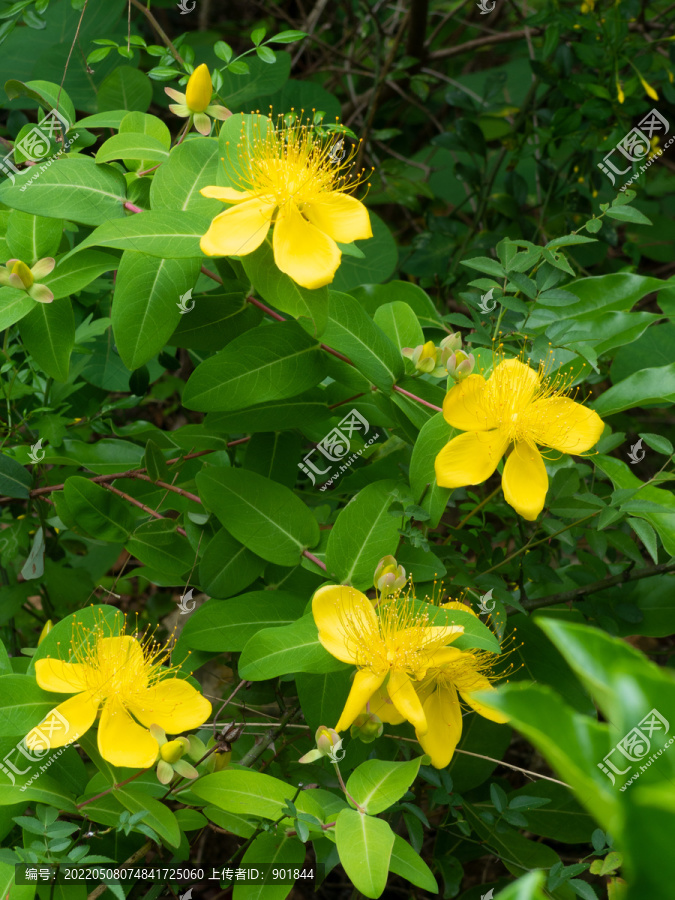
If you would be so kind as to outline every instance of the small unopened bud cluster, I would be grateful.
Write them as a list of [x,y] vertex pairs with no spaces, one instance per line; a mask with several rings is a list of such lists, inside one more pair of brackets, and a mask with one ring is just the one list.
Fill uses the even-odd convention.
[[402,589],[406,583],[406,572],[403,566],[397,564],[396,559],[391,555],[387,555],[380,560],[373,576],[374,580],[373,582],[381,597],[394,593]]
[[167,740],[165,731],[154,723],[148,729],[159,745],[159,752],[156,772],[158,780],[163,784],[169,784],[175,775],[191,779],[197,778],[199,774],[192,764],[184,758],[186,754],[195,760],[201,755],[199,751],[203,749],[203,743],[193,736],[187,737],[179,737],[171,741]]
[[360,740],[365,743],[371,743],[382,735],[383,731],[383,724],[381,719],[373,713],[367,712],[358,715],[351,727],[350,732],[351,737]]
[[461,333],[456,332],[443,339],[437,347],[431,340],[414,348],[402,348],[402,355],[411,361],[416,371],[412,374],[424,373],[436,378],[450,376],[456,383],[462,380],[472,373],[475,366],[475,359],[473,355],[461,349],[462,343]]

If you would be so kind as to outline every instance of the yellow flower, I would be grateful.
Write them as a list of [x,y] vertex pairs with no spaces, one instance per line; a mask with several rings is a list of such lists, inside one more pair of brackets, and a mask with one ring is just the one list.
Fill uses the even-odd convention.
[[617,92],[617,98],[619,103],[623,104],[625,101],[625,95],[620,82],[618,81],[616,82]]
[[565,453],[579,454],[591,448],[601,436],[604,426],[597,413],[572,400],[559,380],[546,378],[542,364],[538,372],[516,358],[499,362],[488,380],[475,373],[452,388],[446,395],[443,406],[444,417],[450,425],[465,432],[449,441],[436,458],[435,466],[438,485],[453,488],[483,483],[493,474],[501,457],[510,450],[504,466],[502,484],[506,501],[525,519],[534,521],[543,508],[548,488],[548,476],[538,445]]
[[47,736],[49,748],[60,747],[72,740],[72,735],[81,736],[91,727],[99,714],[98,747],[102,757],[116,766],[146,768],[153,765],[158,755],[159,743],[149,730],[153,724],[172,734],[198,727],[210,716],[211,704],[185,680],[171,676],[173,669],[163,666],[168,654],[150,635],[139,641],[102,618],[90,631],[76,622],[73,629],[73,663],[51,658],[39,659],[35,665],[37,682],[43,690],[76,695],[57,705],[46,718],[56,714],[67,721],[68,730]]
[[[457,692],[470,708],[484,717],[498,723],[508,722],[508,717],[492,710],[474,696],[476,692],[493,690],[489,675],[497,654],[476,650],[466,652],[448,648],[447,660],[437,668],[430,669],[422,682],[415,686],[428,724],[428,731],[422,732],[416,729],[416,736],[425,753],[429,755],[433,766],[440,769],[448,766],[462,733],[462,712]],[[371,700],[369,707],[370,713],[390,724],[401,724],[404,720],[381,689]],[[445,609],[456,609],[476,615],[471,608],[459,602],[454,601],[441,605]]]
[[348,729],[376,691],[385,684],[388,696],[398,713],[423,733],[428,729],[427,721],[412,681],[422,679],[430,667],[440,665],[455,651],[445,646],[465,631],[461,625],[429,626],[427,615],[417,611],[410,596],[391,596],[381,599],[377,607],[361,592],[351,587],[340,585],[329,585],[321,588],[314,594],[312,605],[313,615],[319,631],[319,639],[325,649],[339,660],[357,666],[352,688],[335,730],[339,732]]
[[25,290],[36,302],[49,303],[54,299],[53,293],[46,285],[35,283],[52,272],[55,266],[55,259],[50,257],[39,260],[30,268],[23,262],[17,259],[8,259],[6,267],[0,266],[0,286],[9,286],[19,290]]
[[235,205],[217,216],[201,240],[201,250],[208,256],[241,256],[251,253],[261,245],[274,223],[272,243],[275,262],[279,269],[305,288],[315,289],[332,282],[341,260],[341,252],[337,242],[348,243],[373,236],[366,206],[345,191],[354,189],[360,182],[358,178],[350,182],[345,172],[350,167],[353,152],[340,162],[336,150],[345,141],[342,136],[325,139],[318,136],[311,125],[296,123],[274,125],[269,118],[259,116],[254,123],[254,138],[249,142],[243,139],[237,146],[237,166],[240,171],[238,188],[210,186],[201,190],[202,195]]
[[178,102],[169,105],[169,109],[175,114],[183,118],[192,117],[197,131],[206,136],[210,135],[211,127],[210,116],[220,120],[225,120],[233,114],[225,107],[218,105],[211,105],[213,89],[210,73],[206,64],[202,64],[193,71],[188,81],[185,93],[180,92],[172,88],[165,87],[166,94]]

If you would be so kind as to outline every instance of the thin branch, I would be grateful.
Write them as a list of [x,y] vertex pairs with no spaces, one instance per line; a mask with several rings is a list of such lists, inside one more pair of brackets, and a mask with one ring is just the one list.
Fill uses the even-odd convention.
[[185,65],[184,61],[170,39],[166,34],[153,14],[138,0],[129,0],[130,3],[143,13],[159,37],[176,60],[181,66]]
[[[123,492],[109,484],[103,482],[102,486],[106,489],[114,493],[123,499],[131,503],[156,519],[173,521],[167,517],[160,514],[131,496]],[[176,531],[183,536],[187,537],[185,530],[177,526]]]
[[282,717],[278,726],[270,729],[260,742],[258,742],[239,760],[238,765],[246,767],[252,765],[263,753],[280,735],[288,724],[301,713],[300,707],[286,711]]
[[398,392],[419,403],[438,412],[443,412],[442,408],[435,405],[402,388],[398,385],[393,385],[393,390]]

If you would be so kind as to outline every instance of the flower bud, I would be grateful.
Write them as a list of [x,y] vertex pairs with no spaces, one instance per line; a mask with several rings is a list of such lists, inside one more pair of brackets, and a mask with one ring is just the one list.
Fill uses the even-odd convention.
[[473,354],[468,354],[461,350],[457,350],[447,359],[446,364],[448,375],[457,382],[462,381],[471,374],[475,366],[475,358]]
[[232,750],[224,752],[216,752],[212,754],[214,761],[213,771],[219,771],[227,767],[230,763],[232,755]]
[[176,763],[184,754],[188,747],[188,741],[184,738],[179,738],[161,745],[159,752],[162,759],[171,764]]
[[54,624],[50,618],[45,624],[43,628],[37,643],[38,643],[38,647],[39,646],[52,629]]
[[201,113],[209,106],[213,91],[212,81],[207,64],[201,64],[194,71],[190,77],[186,89],[186,104],[191,112]]
[[442,351],[449,350],[448,354],[457,350],[461,349],[462,343],[462,339],[460,331],[449,335],[441,341],[439,346]]
[[323,726],[320,726],[317,730],[315,737],[317,747],[322,753],[322,755],[333,755],[342,748],[342,740],[339,735],[334,729]]
[[360,739],[363,743],[371,743],[382,735],[383,731],[383,724],[381,719],[373,713],[361,713],[355,720],[351,727],[350,732],[351,737]]
[[10,273],[17,276],[25,289],[28,290],[33,286],[34,280],[33,274],[28,266],[20,260],[15,260]]
[[403,588],[406,582],[406,572],[403,566],[398,565],[396,560],[393,556],[389,555],[380,560],[374,574],[374,585],[382,596],[385,596]]
[[433,372],[437,365],[438,350],[432,341],[428,341],[424,345],[420,345],[415,348],[402,348],[402,355],[411,360],[417,371],[427,374]]

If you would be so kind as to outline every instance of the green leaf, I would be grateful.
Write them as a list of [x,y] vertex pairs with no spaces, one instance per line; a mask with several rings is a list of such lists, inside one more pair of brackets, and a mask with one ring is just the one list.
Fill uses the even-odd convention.
[[487,257],[476,257],[471,259],[462,261],[461,264],[475,270],[482,272],[499,279],[506,277],[506,271],[497,261]]
[[4,85],[5,91],[10,101],[21,96],[35,100],[46,110],[57,109],[68,121],[71,126],[75,121],[75,110],[71,99],[67,92],[63,90],[63,85],[43,80],[32,80],[25,83],[11,78]]
[[220,155],[217,139],[202,138],[186,141],[172,148],[168,159],[154,174],[150,190],[150,203],[153,210],[171,209],[184,211],[188,210],[209,217],[214,216],[225,209],[220,201],[203,197],[199,192],[204,187],[216,184],[219,170]]
[[88,285],[102,274],[117,269],[119,262],[118,257],[103,251],[90,249],[68,258],[62,257],[58,259],[55,269],[41,281],[53,292],[56,301],[80,290]]
[[134,814],[145,811],[140,820],[154,831],[171,847],[178,847],[181,840],[181,830],[172,811],[163,803],[151,797],[142,788],[131,785],[123,788],[116,788],[113,792],[113,796],[121,802],[124,807]]
[[36,174],[30,172],[17,176],[13,185],[5,178],[0,184],[0,202],[25,212],[62,219],[89,225],[108,223],[108,228],[114,232],[115,223],[108,220],[120,219],[126,215],[123,205],[126,199],[126,183],[121,173],[111,166],[96,164],[92,158],[59,158],[44,171],[40,171],[39,178],[26,187],[26,182]]
[[261,297],[281,311],[287,313],[297,319],[307,331],[317,337],[321,335],[325,329],[328,312],[328,287],[323,287],[310,290],[299,285],[287,275],[279,270],[274,261],[273,251],[269,240],[265,240],[254,252],[243,256],[241,261],[247,275]]
[[650,219],[638,210],[629,206],[624,206],[618,207],[614,206],[609,208],[606,212],[607,217],[623,222],[627,222],[636,224],[653,225]]
[[345,809],[340,812],[336,820],[335,833],[337,847],[341,862],[348,876],[358,891],[370,898],[378,898],[383,892],[386,886],[388,872],[395,837],[388,823],[380,819],[365,815],[351,809]]
[[340,513],[329,535],[326,553],[326,564],[329,573],[342,583],[352,585],[358,589],[364,589],[372,586],[375,568],[383,556],[396,553],[400,538],[399,531],[402,519],[389,515],[389,507],[397,498],[396,483],[392,481],[380,481],[369,485],[362,489]]
[[[228,812],[269,819],[276,819],[280,817],[287,800],[291,799],[295,792],[293,788],[278,779],[263,773],[239,769],[229,769],[201,777],[191,788],[191,792],[215,806]],[[300,797],[296,806],[300,807]]]
[[103,143],[97,152],[95,159],[98,164],[120,159],[143,160],[160,163],[167,161],[169,157],[169,152],[161,142],[150,135],[134,133],[121,133],[113,136]]
[[122,360],[129,370],[136,369],[145,364],[163,348],[181,318],[179,306],[181,296],[194,286],[199,275],[200,259],[175,259],[161,258],[126,249],[119,262],[112,307],[112,323],[116,344]]
[[237,594],[253,582],[262,572],[266,563],[229,534],[226,529],[220,529],[207,545],[200,563],[199,578],[202,589],[211,597],[223,599]]
[[138,213],[100,225],[71,252],[71,256],[90,246],[101,246],[134,250],[158,257],[180,259],[201,258],[199,240],[208,228],[208,221],[203,216],[185,212],[178,215],[161,210]]
[[655,528],[661,539],[665,549],[671,556],[675,556],[675,499],[671,491],[666,490],[650,485],[645,485],[632,473],[627,463],[608,456],[600,455],[594,458],[596,466],[608,476],[617,489],[640,489],[638,499],[657,504],[662,508],[662,512],[649,511],[639,512],[635,509],[630,509],[633,515],[645,520]]
[[[289,77],[291,58],[289,53],[281,52],[276,55],[276,61],[272,66],[254,57],[248,56],[245,64],[243,60],[236,61],[228,68],[221,72],[223,84],[219,91],[220,95],[227,99],[228,108],[234,110],[240,109],[244,106],[250,109],[249,101],[264,97],[280,89]],[[236,72],[243,72],[247,77],[243,77]]]
[[337,722],[344,707],[351,688],[352,678],[352,673],[348,667],[338,671],[334,670],[325,673],[317,674],[306,672],[300,672],[294,673],[294,677],[299,699],[303,712],[304,718],[310,728],[314,731],[324,724]]
[[345,664],[337,660],[327,652],[319,640],[317,627],[311,614],[307,614],[291,625],[275,628],[264,629],[249,639],[242,652],[238,669],[240,677],[253,681],[267,680],[285,674],[300,672],[309,672],[317,674],[345,669]]
[[150,105],[152,98],[152,84],[146,74],[138,69],[125,66],[118,66],[111,74],[106,77],[98,89],[97,98],[99,112],[123,109],[145,112]]
[[262,319],[262,313],[258,308],[246,302],[245,296],[241,293],[228,293],[224,294],[211,292],[191,300],[195,305],[189,314],[182,314],[177,328],[168,340],[169,345],[207,351],[220,350],[238,336],[254,327]]
[[319,391],[313,391],[295,398],[284,399],[255,405],[243,411],[209,414],[206,420],[207,426],[217,431],[232,432],[244,432],[256,433],[290,429],[328,421],[330,412]]
[[130,554],[148,566],[169,576],[179,576],[190,571],[195,561],[195,554],[186,539],[176,533],[175,524],[171,519],[153,520],[137,527],[126,544],[126,548]]
[[430,868],[413,848],[401,836],[395,835],[389,867],[391,872],[404,878],[421,889],[434,893],[438,893],[438,885]]
[[259,59],[268,64],[274,64],[276,61],[276,54],[269,47],[261,46],[256,48],[256,54]]
[[292,321],[263,327],[245,333],[231,341],[223,351],[201,363],[189,378],[184,390],[183,401],[188,408],[200,411],[237,410],[261,402],[295,396],[319,383],[325,376],[321,351],[318,344]]
[[[280,869],[303,869],[306,852],[305,846],[300,840],[287,837],[282,832],[275,833],[260,833],[250,845],[241,860],[242,867],[255,867],[262,864]],[[284,884],[269,882],[265,884],[235,884],[236,900],[283,900],[293,889],[293,883]]]
[[400,301],[395,301],[381,306],[376,310],[373,318],[375,323],[385,334],[394,345],[400,349],[407,348],[413,348],[425,342],[422,329],[413,309],[407,303]]
[[405,762],[392,762],[375,759],[368,760],[356,768],[347,781],[347,792],[368,814],[375,815],[388,809],[406,793],[416,777],[423,757],[418,757]]
[[134,517],[127,504],[117,496],[82,476],[71,476],[66,480],[63,491],[66,502],[71,513],[80,528],[93,537],[102,540],[113,542],[125,542],[134,526]]
[[181,633],[181,639],[195,649],[217,651],[241,651],[249,640],[262,629],[291,624],[301,617],[307,604],[307,598],[279,591],[255,591],[230,599],[227,603],[214,601],[204,604],[191,615]]
[[646,368],[636,372],[607,390],[595,401],[591,405],[600,416],[609,416],[621,411],[651,403],[664,405],[664,401],[670,403],[675,402],[675,362],[669,365],[653,368]]
[[60,382],[65,382],[68,378],[71,353],[75,342],[75,326],[72,306],[68,297],[48,303],[36,303],[33,310],[21,320],[20,331],[22,339],[38,367],[51,377]]
[[668,456],[672,455],[675,451],[672,443],[666,438],[660,435],[648,433],[641,433],[639,437],[643,438],[646,444],[658,453]]
[[268,43],[292,43],[302,39],[307,36],[307,32],[296,30],[287,30],[282,32],[281,32],[268,39]]
[[3,737],[22,738],[46,716],[57,704],[53,693],[42,690],[37,684],[33,676],[20,674],[2,675],[2,695],[0,701],[0,733]]
[[463,627],[464,632],[451,643],[453,647],[463,650],[473,648],[487,650],[493,653],[500,653],[500,645],[492,631],[473,613],[455,609],[445,610],[421,600],[414,600],[413,604],[417,613],[428,616],[428,624],[434,626],[455,625]]
[[597,241],[597,239],[578,234],[572,234],[553,239],[545,245],[545,248],[549,250],[557,249],[563,247],[588,243]]
[[0,287],[0,330],[4,330],[23,318],[34,309],[36,303],[25,291],[6,286]]
[[373,234],[372,238],[361,240],[354,244],[354,248],[362,252],[363,258],[343,254],[341,262],[332,283],[332,288],[337,291],[348,292],[361,285],[368,284],[380,284],[390,278],[395,272],[398,260],[398,253],[396,243],[387,225],[371,208],[368,212]]
[[[41,803],[53,806],[65,812],[77,814],[73,794],[65,789],[60,780],[47,774],[41,774],[39,779],[32,783],[22,791],[19,784],[14,786],[3,780],[0,784],[0,807],[18,803]],[[25,768],[24,764],[17,761],[17,768]],[[27,782],[30,773],[26,773],[25,778]],[[20,757],[27,764],[25,757]]]
[[220,521],[234,537],[263,559],[282,565],[296,566],[303,551],[316,545],[320,539],[318,523],[304,503],[288,488],[250,471],[239,469],[207,467],[196,476],[201,498],[207,507],[213,510]]
[[430,524],[431,528],[437,526],[444,511],[451,493],[450,489],[441,487],[437,484],[435,472],[435,460],[438,454],[443,448],[458,432],[447,423],[440,412],[423,424],[413,449],[409,473],[410,483],[414,498],[431,515]]
[[23,466],[15,460],[0,452],[0,493],[13,498],[24,499],[29,499],[29,490],[32,483],[32,478],[30,472]]
[[34,215],[17,210],[13,210],[8,218],[6,239],[11,256],[20,259],[30,267],[34,265],[40,258],[55,256],[58,250],[63,231],[63,221],[42,216]]
[[347,356],[362,374],[383,391],[390,392],[393,385],[404,373],[403,360],[399,351],[369,317],[356,300],[350,296],[336,291],[330,291],[329,318],[323,339],[326,344]]

